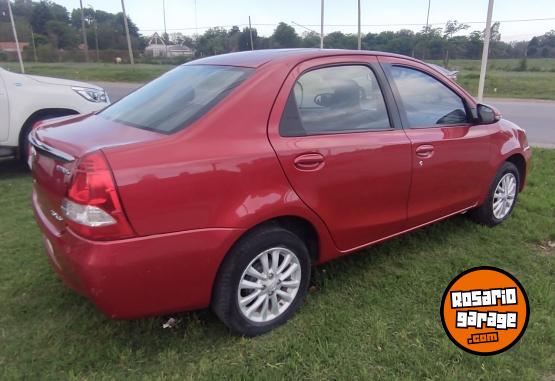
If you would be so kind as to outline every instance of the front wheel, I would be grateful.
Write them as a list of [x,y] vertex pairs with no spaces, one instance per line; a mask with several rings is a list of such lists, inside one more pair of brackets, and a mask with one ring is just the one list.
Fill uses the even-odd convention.
[[249,337],[263,334],[284,323],[293,315],[303,302],[307,292],[311,269],[310,257],[306,246],[297,235],[280,227],[265,227],[252,232],[238,242],[226,257],[219,272],[214,289],[212,308],[218,317],[234,332]]
[[477,222],[492,227],[499,224],[505,220],[511,215],[517,200],[520,181],[520,176],[518,170],[514,164],[509,162],[505,162],[498,171],[491,186],[485,201],[482,205],[470,211],[470,216]]
[[32,126],[26,126],[28,127],[24,127],[24,129],[22,132],[20,139],[18,158],[21,163],[21,164],[25,165],[28,163],[30,151],[30,145],[28,137],[29,133],[31,132]]

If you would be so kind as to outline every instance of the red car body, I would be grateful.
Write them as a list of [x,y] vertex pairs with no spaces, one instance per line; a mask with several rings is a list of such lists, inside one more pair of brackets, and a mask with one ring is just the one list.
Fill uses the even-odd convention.
[[[212,289],[220,264],[234,243],[249,230],[271,219],[301,227],[312,241],[316,263],[322,263],[375,243],[473,208],[483,202],[497,169],[506,160],[514,162],[522,173],[520,188],[524,186],[531,153],[522,130],[505,120],[483,125],[473,123],[416,129],[404,128],[394,93],[389,89],[383,67],[388,64],[402,64],[429,74],[459,95],[471,110],[477,107],[476,101],[458,85],[439,75],[427,65],[407,57],[384,53],[325,50],[269,50],[209,57],[187,65],[219,65],[254,68],[253,73],[215,106],[187,128],[172,134],[163,134],[134,127],[92,115],[64,118],[40,126],[33,131],[31,140],[36,149],[32,158],[34,182],[33,205],[52,267],[69,286],[92,300],[101,311],[114,318],[133,318],[208,307],[211,301]],[[300,74],[312,68],[343,64],[370,65],[380,80],[393,128],[381,131],[290,137],[280,136],[279,125],[290,92]],[[64,220],[61,204],[80,157],[99,150],[108,164],[130,229],[126,238],[108,239],[85,238]]]

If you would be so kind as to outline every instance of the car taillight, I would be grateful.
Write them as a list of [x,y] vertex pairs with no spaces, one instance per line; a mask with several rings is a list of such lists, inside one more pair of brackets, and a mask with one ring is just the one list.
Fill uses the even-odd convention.
[[62,203],[62,210],[67,220],[69,226],[72,230],[86,238],[97,240],[119,239],[133,236],[134,233],[125,215],[120,201],[112,174],[104,155],[100,150],[83,156],[79,161],[75,170],[65,198]]

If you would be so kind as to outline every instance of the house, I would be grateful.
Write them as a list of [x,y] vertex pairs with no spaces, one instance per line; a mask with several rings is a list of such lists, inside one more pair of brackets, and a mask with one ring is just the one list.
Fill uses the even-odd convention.
[[194,53],[192,49],[185,45],[178,44],[174,45],[169,45],[168,48],[168,56],[172,57],[179,56],[192,56]]
[[148,45],[145,49],[145,55],[155,57],[167,57],[188,56],[192,56],[194,52],[191,48],[185,45],[179,44],[166,44],[162,38],[157,34],[159,33],[154,33],[151,37],[149,41]]
[[[17,52],[17,44],[14,42],[0,42],[0,50],[4,51],[5,52]],[[26,42],[20,42],[19,45],[20,49],[22,50],[30,44]]]

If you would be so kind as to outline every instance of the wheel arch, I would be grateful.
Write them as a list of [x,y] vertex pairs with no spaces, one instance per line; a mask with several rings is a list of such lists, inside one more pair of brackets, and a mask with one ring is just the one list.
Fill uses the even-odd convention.
[[77,111],[69,108],[45,108],[36,111],[29,115],[23,124],[20,130],[18,140],[18,148],[21,148],[24,138],[26,134],[33,125],[34,123],[47,117],[52,118],[80,114]]
[[523,155],[519,153],[516,153],[511,155],[504,161],[509,162],[510,162],[515,165],[519,173],[519,191],[521,191],[524,186],[526,175],[526,161]]
[[284,215],[271,218],[260,222],[250,227],[238,237],[232,246],[233,247],[245,237],[257,230],[265,227],[276,226],[281,227],[292,232],[307,245],[311,259],[313,263],[317,262],[320,256],[320,237],[314,224],[307,219],[296,215]]

